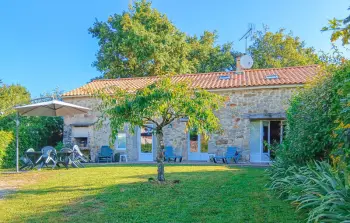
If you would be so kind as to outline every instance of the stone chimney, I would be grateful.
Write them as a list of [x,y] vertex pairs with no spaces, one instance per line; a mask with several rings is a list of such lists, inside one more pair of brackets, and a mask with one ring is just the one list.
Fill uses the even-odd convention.
[[237,72],[241,72],[242,71],[241,62],[240,64],[241,56],[237,56],[236,59],[236,70]]

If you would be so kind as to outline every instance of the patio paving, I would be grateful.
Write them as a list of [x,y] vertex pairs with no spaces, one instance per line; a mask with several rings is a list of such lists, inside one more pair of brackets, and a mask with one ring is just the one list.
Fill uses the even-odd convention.
[[[247,162],[243,163],[231,163],[229,164],[217,163],[202,161],[182,161],[181,163],[177,162],[164,162],[165,164],[180,165],[216,165],[220,166],[225,165],[241,167],[268,167],[271,165],[268,163],[251,163]],[[131,161],[127,162],[122,162],[102,163],[89,163],[87,164],[93,166],[106,165],[121,165],[140,164],[156,164],[156,162],[154,161]]]

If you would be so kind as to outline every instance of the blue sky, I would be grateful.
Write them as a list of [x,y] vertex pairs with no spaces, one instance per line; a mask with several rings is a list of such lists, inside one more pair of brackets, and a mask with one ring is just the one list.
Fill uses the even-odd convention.
[[[25,86],[31,92],[32,97],[36,97],[57,87],[65,91],[73,89],[86,83],[92,78],[101,74],[91,65],[95,58],[95,54],[98,49],[97,40],[92,38],[88,33],[87,29],[92,25],[96,18],[105,21],[109,15],[127,10],[128,0],[101,0],[97,1],[87,0],[62,0],[58,1],[36,0],[0,0],[0,77],[6,84],[17,83]],[[328,19],[335,17],[344,18],[348,13],[347,9],[350,4],[348,0],[296,0],[292,1],[276,0],[186,0],[153,0],[153,6],[167,15],[174,24],[183,31],[191,35],[195,34],[199,35],[205,30],[217,30],[219,35],[218,43],[233,41],[235,50],[244,51],[244,42],[237,41],[246,31],[249,23],[255,24],[256,29],[261,29],[263,24],[268,25],[273,32],[283,27],[291,31],[306,42],[307,46],[312,46],[319,50],[330,51],[329,33],[321,33],[320,29],[326,24]],[[347,51],[346,56],[350,55]]]

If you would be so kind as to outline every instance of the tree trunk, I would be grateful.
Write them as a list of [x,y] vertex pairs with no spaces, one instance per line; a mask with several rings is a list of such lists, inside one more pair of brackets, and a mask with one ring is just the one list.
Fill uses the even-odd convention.
[[165,181],[164,170],[164,147],[163,138],[163,134],[162,130],[160,130],[156,132],[156,136],[157,142],[156,144],[157,148],[157,158],[156,156],[157,163],[158,177],[158,181],[163,182],[161,181]]

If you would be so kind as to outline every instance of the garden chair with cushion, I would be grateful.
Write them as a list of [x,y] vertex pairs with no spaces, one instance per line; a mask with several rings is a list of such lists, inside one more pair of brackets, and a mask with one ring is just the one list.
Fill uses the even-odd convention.
[[56,149],[55,151],[54,147],[48,146],[46,146],[42,148],[42,154],[39,161],[37,162],[41,162],[39,169],[41,169],[44,165],[47,166],[51,161],[53,164],[53,169],[56,165],[56,160],[55,162],[56,156]]
[[113,160],[113,150],[108,146],[101,146],[99,153],[98,152],[97,162],[112,162]]
[[178,158],[180,163],[182,160],[182,156],[175,155],[174,152],[173,147],[171,146],[167,146],[165,149],[165,154],[164,158],[166,162],[167,160],[169,163],[171,159],[175,160],[173,161],[176,162],[176,158],[177,160]]

